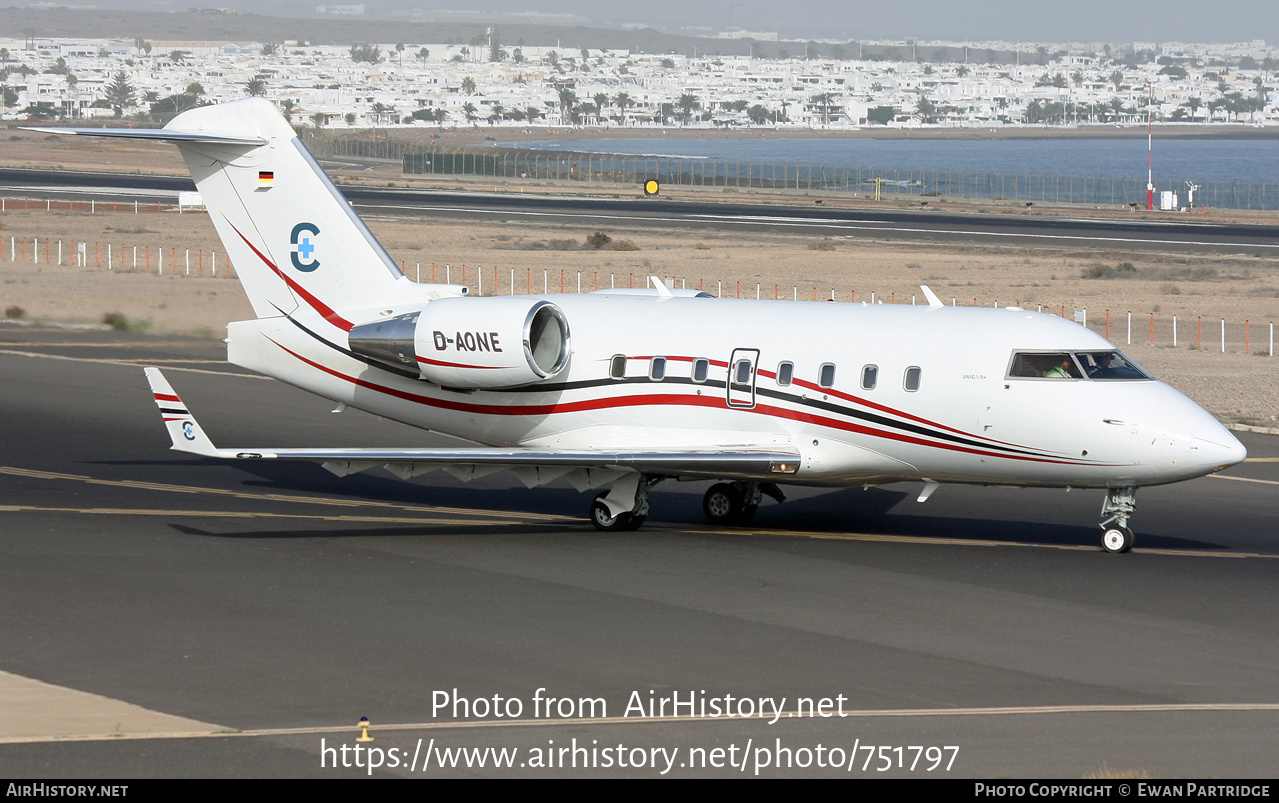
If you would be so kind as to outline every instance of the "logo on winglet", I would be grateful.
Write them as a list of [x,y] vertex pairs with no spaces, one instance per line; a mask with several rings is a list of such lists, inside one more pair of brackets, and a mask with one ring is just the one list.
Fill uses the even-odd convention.
[[320,261],[315,258],[317,247],[313,237],[317,237],[320,232],[319,227],[312,223],[302,222],[293,227],[291,235],[291,261],[294,268],[303,272],[311,272],[320,267]]

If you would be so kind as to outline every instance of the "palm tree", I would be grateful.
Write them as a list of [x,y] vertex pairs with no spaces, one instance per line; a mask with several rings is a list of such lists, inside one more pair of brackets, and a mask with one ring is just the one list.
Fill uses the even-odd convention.
[[609,98],[607,93],[601,92],[595,94],[592,99],[594,100],[597,112],[597,123],[601,122],[604,111],[608,105]]
[[686,125],[690,123],[693,110],[701,107],[697,97],[693,94],[685,93],[678,100],[677,104],[683,111]]
[[821,93],[810,98],[810,103],[814,104],[819,106],[822,114],[822,124],[824,128],[829,124],[829,117],[835,97],[832,93]]
[[429,50],[423,46],[417,53],[417,58],[421,60],[425,69],[426,66],[426,62],[429,56]]
[[488,119],[490,125],[500,122],[503,118],[504,109],[500,103],[495,103],[491,108],[491,112]]
[[246,94],[251,97],[261,97],[265,96],[267,87],[266,83],[261,76],[255,76],[247,82],[245,88]]
[[394,46],[397,53],[398,63],[401,68],[402,66],[402,55],[405,49],[404,43],[398,43]]
[[297,109],[297,104],[295,100],[290,98],[287,98],[281,101],[281,110],[287,121],[291,122],[292,115]]
[[635,103],[626,92],[616,94],[613,100],[614,104],[619,108],[620,113],[619,120],[623,126],[625,123],[625,114],[627,107]]
[[525,110],[525,114],[528,121],[532,123],[544,115],[536,106],[528,106]]
[[473,123],[476,118],[476,113],[477,109],[473,103],[469,102],[463,105],[462,110],[468,123]]
[[[935,122],[937,109],[935,104],[926,94],[921,92],[917,102],[916,113],[924,123]],[[1036,122],[1039,120],[1033,120],[1030,122]],[[1035,100],[1035,105],[1039,102]]]
[[474,79],[468,76],[463,79],[461,84],[461,88],[464,93],[468,95],[475,95],[477,87]]
[[561,123],[567,125],[571,123],[573,109],[577,101],[575,93],[570,89],[566,87],[561,87],[558,93],[561,115]]

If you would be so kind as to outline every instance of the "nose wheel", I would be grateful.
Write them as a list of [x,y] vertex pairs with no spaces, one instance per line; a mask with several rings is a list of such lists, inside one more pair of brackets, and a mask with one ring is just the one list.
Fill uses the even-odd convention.
[[1115,525],[1111,525],[1104,528],[1101,542],[1103,550],[1110,553],[1125,553],[1131,549],[1135,539],[1133,532],[1130,528]]
[[592,525],[598,530],[606,532],[614,532],[636,530],[644,523],[647,515],[630,512],[625,512],[613,515],[602,499],[609,492],[600,492],[592,502],[589,515]]
[[1135,508],[1135,487],[1107,489],[1107,494],[1102,506],[1101,514],[1104,518],[1100,526],[1103,530],[1101,545],[1104,551],[1115,554],[1129,552],[1135,541],[1134,533],[1128,525],[1128,521]]

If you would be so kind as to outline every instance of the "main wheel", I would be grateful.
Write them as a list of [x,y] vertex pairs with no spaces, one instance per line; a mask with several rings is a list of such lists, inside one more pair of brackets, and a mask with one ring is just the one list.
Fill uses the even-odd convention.
[[741,496],[733,485],[728,483],[719,483],[712,486],[706,493],[703,500],[703,510],[708,520],[714,524],[727,525],[735,524],[742,520],[743,510],[743,501]]
[[1135,537],[1131,529],[1116,525],[1112,525],[1105,528],[1101,540],[1103,550],[1115,554],[1128,552],[1134,544]]
[[623,513],[613,516],[608,507],[602,500],[608,492],[600,492],[593,501],[590,508],[590,521],[597,530],[608,532],[612,532],[636,529],[643,522],[644,518],[634,516],[630,513]]

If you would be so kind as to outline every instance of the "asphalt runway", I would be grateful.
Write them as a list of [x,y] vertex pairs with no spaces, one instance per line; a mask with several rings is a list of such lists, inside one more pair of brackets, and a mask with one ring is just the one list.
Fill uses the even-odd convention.
[[[487,193],[384,188],[350,184],[339,187],[359,213],[476,220],[669,228],[682,227],[730,231],[774,232],[815,236],[841,236],[1026,246],[1135,248],[1184,252],[1273,254],[1279,252],[1279,225],[1222,223],[1187,217],[1183,220],[1145,219],[1138,213],[1128,217],[1106,218],[1019,214],[982,214],[947,212],[935,208],[855,209],[828,206],[682,201],[636,198],[593,198],[511,192]],[[149,198],[176,199],[178,191],[194,191],[191,178],[84,172],[0,168],[0,195],[93,198],[128,202]],[[917,198],[906,196],[901,203],[916,206]]]
[[[1165,778],[1271,776],[1279,750],[1279,638],[1278,439],[1244,434],[1252,459],[1221,476],[1140,491],[1134,552],[1108,556],[1097,548],[1099,493],[943,486],[925,506],[912,501],[918,485],[796,493],[783,505],[766,504],[749,529],[713,529],[700,516],[701,484],[657,486],[648,523],[638,532],[600,535],[583,519],[589,496],[556,486],[529,491],[505,473],[468,485],[437,473],[406,484],[378,471],[339,480],[312,464],[219,462],[172,452],[139,365],[160,364],[216,443],[226,446],[439,445],[443,438],[352,411],[332,415],[331,403],[221,363],[218,341],[5,325],[0,328],[0,533],[0,619],[5,645],[0,681],[40,680],[50,702],[19,710],[20,693],[0,706],[0,774],[15,777],[334,777],[365,774],[370,753],[356,767],[356,720],[368,716],[384,765],[373,774],[411,776],[801,776],[1081,777],[1107,768]],[[742,716],[685,716],[648,705],[674,693]],[[454,696],[509,712],[518,699],[519,717],[454,707]],[[147,727],[133,725],[142,715],[170,715]],[[462,756],[458,747],[511,751]]]

